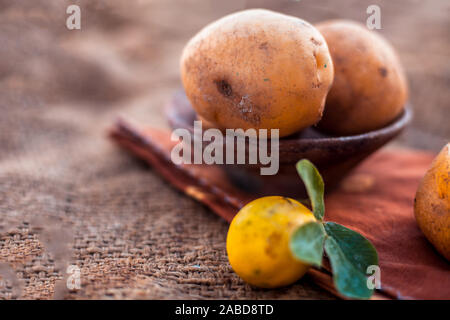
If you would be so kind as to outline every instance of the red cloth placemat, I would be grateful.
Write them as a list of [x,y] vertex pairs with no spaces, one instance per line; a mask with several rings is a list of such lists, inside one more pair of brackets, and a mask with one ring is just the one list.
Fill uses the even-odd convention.
[[[436,252],[420,231],[414,219],[413,206],[414,196],[420,180],[432,161],[433,155],[425,152],[424,151],[380,151],[362,164],[344,181],[338,189],[326,197],[326,220],[338,222],[363,234],[374,244],[379,253],[382,287],[374,298],[419,299],[450,299],[450,264]],[[206,205],[223,218],[230,222],[241,206],[256,198],[239,190],[230,183],[220,167],[204,165],[189,165],[175,166],[170,159],[170,152],[175,143],[170,140],[170,132],[162,130],[148,129],[141,131],[120,120],[111,132],[111,136],[118,144],[149,163],[162,176],[175,187]],[[309,274],[323,287],[333,292],[332,280],[327,269],[313,270]]]

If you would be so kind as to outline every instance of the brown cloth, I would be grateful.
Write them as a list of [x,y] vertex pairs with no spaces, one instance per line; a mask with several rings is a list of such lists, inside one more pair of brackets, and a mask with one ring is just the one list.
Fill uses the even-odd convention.
[[[340,188],[326,197],[326,220],[340,223],[366,236],[377,248],[379,255],[382,287],[377,298],[387,297],[401,299],[450,299],[450,264],[436,252],[423,235],[416,224],[413,213],[414,196],[420,180],[433,158],[429,153],[414,151],[383,151],[376,154],[364,163],[342,183]],[[243,205],[256,198],[234,187],[227,179],[220,166],[202,165],[174,165],[170,158],[170,151],[177,142],[171,141],[169,131],[150,129],[141,132],[120,120],[111,133],[111,137],[124,147],[147,162],[175,187],[208,206],[216,213],[229,222]],[[314,270],[313,275],[323,287],[332,290],[332,280],[327,270]]]

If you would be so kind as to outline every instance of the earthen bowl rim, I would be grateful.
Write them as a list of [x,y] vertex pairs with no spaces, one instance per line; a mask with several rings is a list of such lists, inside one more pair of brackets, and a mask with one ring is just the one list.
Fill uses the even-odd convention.
[[[400,114],[389,124],[381,128],[359,134],[354,135],[340,136],[335,136],[329,135],[325,137],[306,138],[298,137],[292,137],[280,138],[280,145],[282,140],[284,140],[284,144],[298,144],[299,142],[306,143],[313,143],[330,144],[346,142],[355,142],[363,140],[370,140],[374,139],[378,137],[382,137],[394,134],[400,131],[406,127],[412,118],[412,109],[409,103],[407,103]],[[328,134],[315,128],[313,129],[323,134]]]
[[[407,102],[401,113],[391,122],[387,125],[381,128],[355,135],[341,136],[333,136],[312,127],[306,129],[311,129],[320,134],[327,135],[323,137],[305,137],[297,136],[302,133],[295,133],[290,136],[280,138],[279,143],[280,151],[281,149],[310,144],[314,144],[318,147],[322,146],[356,142],[366,140],[372,140],[378,138],[395,135],[405,128],[411,120],[413,115],[412,107],[409,102]],[[176,92],[165,108],[165,113],[170,125],[172,129],[183,128],[193,132],[195,128],[189,122],[179,111],[179,107],[176,107],[176,97],[182,94],[184,99],[187,99],[185,93],[181,90]],[[193,113],[196,113],[189,101],[187,100],[187,102]],[[247,141],[251,143],[257,143],[257,141]]]

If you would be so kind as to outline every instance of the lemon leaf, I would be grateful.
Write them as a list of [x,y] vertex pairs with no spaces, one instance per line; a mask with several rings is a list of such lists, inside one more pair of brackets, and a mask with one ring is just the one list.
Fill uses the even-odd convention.
[[333,238],[336,241],[343,253],[352,264],[361,272],[366,275],[367,269],[370,265],[378,265],[378,255],[376,250],[370,241],[360,234],[348,228],[334,222],[326,222],[324,227],[327,234]]
[[324,183],[322,178],[319,172],[315,166],[307,159],[304,159],[297,162],[296,167],[297,171],[305,185],[312,207],[314,215],[318,220],[322,220],[325,211],[324,198]]
[[318,266],[322,266],[323,250],[323,246],[326,233],[322,224],[317,222],[309,222],[297,228],[293,233],[290,239],[290,247],[291,251],[295,258],[303,262],[313,265]]
[[367,283],[367,277],[351,263],[347,256],[346,256],[336,240],[332,237],[328,236],[325,241],[325,250],[330,261],[333,273],[333,281],[336,288],[341,294],[349,298],[366,299],[370,298],[373,292],[373,289],[369,289]]

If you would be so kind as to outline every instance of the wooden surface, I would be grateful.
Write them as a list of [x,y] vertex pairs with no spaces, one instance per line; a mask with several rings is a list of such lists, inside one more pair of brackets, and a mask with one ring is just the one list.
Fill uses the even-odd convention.
[[[229,1],[161,0],[123,1],[117,0],[77,1],[81,8],[83,29],[71,32],[65,27],[66,7],[74,1],[20,0],[0,0],[0,297],[13,298],[333,298],[307,279],[289,288],[274,291],[256,290],[245,285],[231,270],[227,262],[225,250],[226,223],[201,205],[176,191],[145,166],[122,153],[106,139],[106,132],[119,114],[150,126],[166,128],[162,108],[174,90],[180,86],[178,60],[183,46],[193,34],[206,24],[228,13],[250,7],[263,7],[298,16],[313,23],[330,18],[347,18],[365,22],[367,5],[380,4],[382,11],[382,32],[397,49],[408,75],[415,118],[409,130],[390,147],[415,147],[438,151],[450,138],[449,111],[449,2],[445,0],[423,1],[309,1]],[[83,273],[81,290],[69,292],[65,285],[67,265],[78,265]]]

